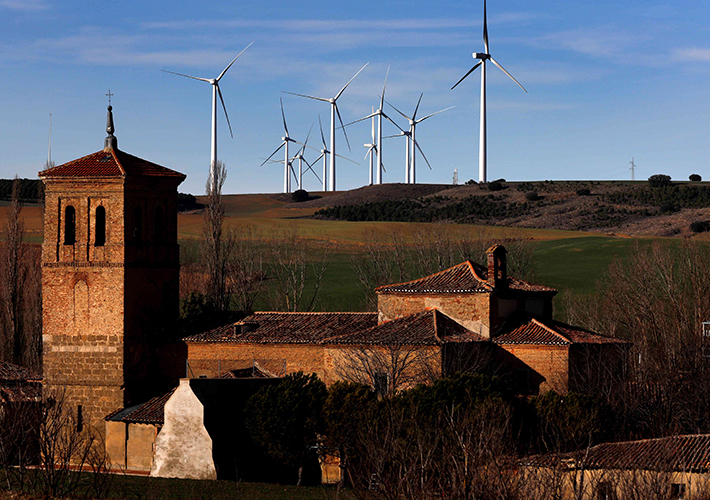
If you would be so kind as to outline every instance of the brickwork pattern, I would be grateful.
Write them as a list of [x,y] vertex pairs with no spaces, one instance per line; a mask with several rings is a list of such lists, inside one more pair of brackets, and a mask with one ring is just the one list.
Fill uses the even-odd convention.
[[568,392],[569,388],[569,346],[529,345],[518,345],[504,344],[500,346],[530,368],[544,379],[540,386],[540,394],[553,390],[560,394],[564,394]]

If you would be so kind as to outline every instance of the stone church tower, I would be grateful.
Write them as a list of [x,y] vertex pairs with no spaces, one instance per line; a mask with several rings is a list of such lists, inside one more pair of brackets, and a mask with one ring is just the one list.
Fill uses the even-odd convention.
[[45,388],[66,388],[69,401],[78,418],[78,428],[90,424],[103,432],[103,417],[113,410],[141,402],[152,395],[149,373],[152,336],[156,330],[178,315],[179,251],[177,240],[177,187],[186,177],[182,174],[128,154],[118,149],[114,132],[112,108],[109,104],[107,119],[107,136],[102,150],[79,159],[39,172],[45,187],[44,241],[42,253],[43,327],[43,361]]

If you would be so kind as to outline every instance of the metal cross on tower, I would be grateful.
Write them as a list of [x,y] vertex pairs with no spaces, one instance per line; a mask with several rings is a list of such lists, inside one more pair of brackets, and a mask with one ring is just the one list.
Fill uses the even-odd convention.
[[111,98],[114,94],[111,93],[109,88],[108,94],[107,92],[106,96],[108,96],[109,100],[109,107],[111,104]]

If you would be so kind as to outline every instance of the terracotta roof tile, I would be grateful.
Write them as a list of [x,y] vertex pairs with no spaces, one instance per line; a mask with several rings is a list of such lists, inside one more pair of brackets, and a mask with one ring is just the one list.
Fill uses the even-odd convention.
[[470,342],[487,341],[484,337],[470,331],[452,319],[435,309],[430,309],[383,323],[359,332],[355,332],[337,336],[324,341],[325,344],[374,345],[441,345],[446,342]]
[[534,318],[517,318],[505,324],[492,340],[498,344],[519,344],[552,345],[591,344],[626,344],[627,342],[614,338],[606,337],[589,331],[552,320],[544,321]]
[[[706,434],[698,435],[682,435],[651,439],[613,443],[604,443],[590,448],[585,464],[586,469],[631,469],[669,471],[705,472],[710,471],[710,435]],[[565,463],[574,468],[574,458],[579,454],[570,453],[559,456],[541,455],[522,460],[522,465],[553,466]]]
[[[368,312],[338,313],[321,312],[317,313],[289,312],[258,312],[238,322],[184,338],[185,342],[203,342],[212,343],[216,342],[235,343],[318,343],[327,338],[346,333],[355,332],[374,326],[377,322],[377,313]],[[243,324],[247,327],[242,329]]]
[[[376,288],[376,293],[476,293],[489,292],[494,289],[487,281],[487,268],[470,261],[465,262],[429,276],[403,283],[383,286]],[[557,293],[555,289],[548,287],[534,284],[508,277],[508,289],[518,291]]]
[[164,406],[175,390],[175,388],[167,393],[152,399],[145,403],[131,407],[117,410],[106,416],[105,420],[126,422],[127,423],[134,423],[157,424],[162,425],[164,422]]
[[185,180],[185,175],[167,168],[137,157],[116,149],[105,149],[78,159],[39,172],[39,178],[76,177],[110,177],[147,176],[170,177],[177,179]]

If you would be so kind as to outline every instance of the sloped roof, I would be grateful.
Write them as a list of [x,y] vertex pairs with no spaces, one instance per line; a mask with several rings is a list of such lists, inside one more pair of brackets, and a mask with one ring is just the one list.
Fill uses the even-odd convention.
[[[218,342],[239,343],[319,343],[325,339],[338,335],[360,331],[374,326],[377,322],[377,313],[369,312],[349,312],[345,313],[315,312],[257,312],[240,321],[182,339],[187,342],[195,342],[214,343]],[[254,328],[243,333],[240,326],[252,324]]]
[[[706,434],[680,435],[661,438],[613,443],[604,443],[590,448],[585,463],[585,469],[625,469],[668,471],[709,472],[710,468],[710,435]],[[522,461],[522,465],[543,466],[556,466],[564,464],[571,468],[575,468],[575,459],[580,453],[569,453],[561,455],[542,455],[531,457]]]
[[173,389],[167,393],[152,399],[145,403],[128,408],[119,409],[106,416],[104,420],[111,421],[117,421],[129,423],[160,424],[161,426],[164,422],[164,411],[165,405],[176,389]]
[[354,345],[441,345],[447,342],[473,342],[486,341],[487,339],[467,329],[452,319],[435,309],[428,309],[421,312],[382,323],[362,331],[349,333],[333,337],[324,341],[324,344],[341,345],[345,344]]
[[527,317],[518,317],[506,323],[494,337],[493,341],[498,344],[517,344],[550,345],[593,344],[626,344],[628,343],[619,339],[603,336],[584,329],[552,320],[543,321],[539,319]]
[[116,149],[108,148],[100,151],[42,171],[38,174],[40,178],[83,177],[118,177],[149,176],[166,177],[183,180],[187,177],[183,174]]
[[[476,293],[489,292],[494,289],[487,281],[487,268],[470,261],[466,261],[462,263],[437,273],[415,280],[403,283],[382,286],[375,289],[376,293]],[[508,277],[508,289],[518,291],[557,293],[555,289],[541,285],[532,284],[525,281]]]

